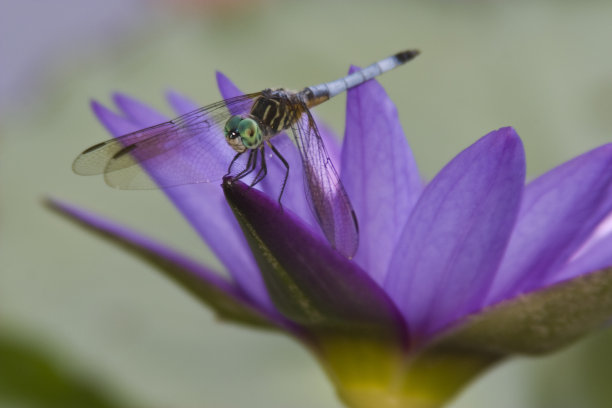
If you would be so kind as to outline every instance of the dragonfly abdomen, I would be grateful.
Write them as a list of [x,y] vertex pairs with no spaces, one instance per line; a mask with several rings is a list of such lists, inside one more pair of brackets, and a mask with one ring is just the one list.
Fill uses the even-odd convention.
[[308,108],[313,107],[368,80],[372,79],[411,60],[419,54],[419,50],[406,50],[386,58],[334,81],[320,84],[308,87],[301,91],[307,104]]

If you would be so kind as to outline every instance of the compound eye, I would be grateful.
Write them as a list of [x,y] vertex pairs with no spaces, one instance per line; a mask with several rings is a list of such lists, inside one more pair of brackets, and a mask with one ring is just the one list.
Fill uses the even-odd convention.
[[243,143],[245,147],[249,149],[253,149],[257,147],[261,144],[262,138],[261,132],[259,127],[256,121],[252,119],[248,118],[246,119],[242,119],[238,125],[237,130],[241,137]]
[[239,136],[238,126],[243,119],[242,117],[235,115],[234,114],[226,123],[224,129],[225,136],[229,139],[233,139]]

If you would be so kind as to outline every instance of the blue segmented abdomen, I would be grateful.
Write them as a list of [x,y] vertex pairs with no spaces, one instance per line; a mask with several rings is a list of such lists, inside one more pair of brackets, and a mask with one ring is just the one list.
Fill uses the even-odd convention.
[[419,50],[407,50],[381,60],[371,65],[342,78],[329,82],[305,88],[302,92],[307,95],[307,101],[308,107],[316,106],[320,103],[362,83],[408,62],[419,54]]

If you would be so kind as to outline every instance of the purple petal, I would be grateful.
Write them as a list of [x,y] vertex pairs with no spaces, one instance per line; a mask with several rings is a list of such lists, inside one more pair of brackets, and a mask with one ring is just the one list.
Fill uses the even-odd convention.
[[575,278],[588,273],[599,271],[612,267],[612,233],[598,240],[577,258],[573,259],[554,276],[554,281],[547,284],[547,286]]
[[[358,218],[360,230],[360,247],[354,260],[378,282],[382,284],[386,276],[390,259],[401,232],[422,190],[422,185],[416,164],[400,124],[396,108],[378,81],[372,80],[348,91],[345,135],[342,153],[342,180]],[[349,73],[355,72],[359,68],[351,67]]]
[[332,336],[336,333],[353,334],[360,340],[363,330],[371,335],[380,336],[382,341],[388,340],[406,347],[405,324],[401,315],[385,292],[358,266],[330,248],[325,241],[313,235],[310,229],[297,217],[287,210],[282,211],[274,200],[242,183],[228,179],[223,185],[226,196],[252,247],[276,307],[284,316],[306,328],[317,336]]
[[[240,230],[230,213],[221,191],[217,185],[203,184],[193,184],[163,190],[169,198],[225,266],[241,288],[260,304],[268,308],[273,308],[261,277]],[[124,95],[116,95],[115,99],[121,107],[127,118],[122,117],[94,102],[92,106],[95,114],[113,135],[117,136],[168,120],[156,112],[142,104]],[[131,112],[137,116],[131,117]]]
[[320,135],[323,141],[330,159],[331,159],[332,163],[336,169],[340,169],[341,157],[341,145],[338,137],[335,132],[313,113],[313,116],[317,125]]
[[488,288],[505,249],[517,214],[524,181],[524,155],[521,142],[512,128],[502,128],[487,135],[455,157],[432,181],[424,190],[407,223],[390,265],[390,271],[385,284],[386,289],[399,306],[417,338],[429,335],[479,306],[484,291]]
[[543,286],[556,280],[555,275],[593,232],[596,227],[612,209],[612,145],[605,145],[582,155],[548,172],[530,183],[526,188],[518,220],[506,253],[486,301],[487,305]]
[[89,103],[93,112],[96,117],[109,132],[115,137],[132,132],[132,131],[140,129],[126,118],[117,114],[98,102],[94,100]]
[[216,77],[217,85],[223,99],[227,99],[243,95],[244,93],[226,76],[222,73],[217,70]]
[[571,261],[579,257],[601,240],[607,237],[612,234],[612,213],[609,213],[603,220],[596,228],[589,238],[585,241],[583,245],[573,254],[570,260]]
[[120,225],[72,205],[55,200],[48,200],[47,205],[52,209],[98,234],[155,266],[186,289],[217,311],[221,317],[244,323],[268,326],[271,324],[284,326],[283,321],[267,313],[255,304],[241,291],[236,287],[195,261],[163,245]]
[[152,126],[167,121],[168,118],[142,102],[125,94],[117,92],[113,94],[113,101],[120,110],[130,121],[143,127]]
[[190,99],[179,93],[173,90],[168,90],[166,93],[166,99],[177,115],[183,115],[198,109],[200,106]]

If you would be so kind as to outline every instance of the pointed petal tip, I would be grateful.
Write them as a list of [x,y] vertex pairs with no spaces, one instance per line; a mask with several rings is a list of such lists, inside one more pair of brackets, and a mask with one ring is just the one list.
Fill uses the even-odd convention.
[[124,93],[118,91],[114,91],[111,95],[111,100],[118,105],[131,101],[133,98]]
[[224,176],[222,180],[221,186],[227,199],[230,204],[237,204],[241,209],[252,207],[255,205],[260,208],[279,209],[278,202],[272,200],[264,194],[241,181],[229,176]]
[[221,186],[223,190],[226,197],[227,198],[231,197],[232,199],[244,195],[245,191],[247,190],[247,186],[242,181],[236,180],[231,176],[223,176]]
[[177,98],[183,98],[184,96],[180,93],[172,88],[166,88],[164,92],[164,96],[166,100],[169,100]]
[[176,104],[181,102],[182,100],[186,99],[183,95],[171,88],[167,88],[164,92],[164,98],[167,104],[171,107],[176,111],[175,106]]
[[122,113],[117,113],[101,103],[95,100],[90,100],[90,107],[96,119],[115,137],[129,132],[131,129],[125,117]]
[[48,208],[53,209],[59,208],[61,204],[59,201],[52,197],[48,196],[44,196],[41,198],[41,202],[43,206]]
[[89,100],[89,105],[92,110],[96,109],[97,107],[103,105],[100,102],[93,98]]
[[[405,226],[397,248],[404,249],[396,252],[389,267],[391,273],[386,277],[385,286],[397,302],[416,333],[428,336],[469,311],[481,300],[483,291],[490,286],[492,275],[500,261],[513,228],[524,184],[525,164],[521,140],[512,128],[507,127],[490,132],[465,149],[449,162],[427,186]],[[407,269],[411,274],[402,274]]]
[[351,74],[361,69],[362,68],[356,65],[351,64],[349,67],[348,73]]
[[216,71],[215,75],[218,88],[223,98],[226,99],[243,95],[243,93],[226,75],[219,71]]
[[123,115],[138,128],[149,127],[164,122],[168,120],[167,116],[162,114],[143,101],[124,93],[118,92],[114,92],[112,95],[112,99],[115,104]]
[[228,79],[226,75],[222,72],[219,70],[215,70],[215,75],[217,82]]
[[182,115],[198,109],[199,105],[198,105],[189,98],[181,93],[173,89],[167,89],[165,92],[165,99],[168,104],[174,111],[178,115]]
[[51,196],[44,196],[41,200],[42,204],[47,208],[57,212],[69,214],[75,213],[79,213],[80,209],[73,205]]
[[186,95],[181,92],[176,90],[176,89],[169,87],[165,89],[164,93],[164,97],[167,102],[169,102],[173,100],[190,100]]
[[116,91],[111,94],[111,98],[116,107],[124,114],[127,114],[127,112],[130,112],[130,108],[140,104],[136,99],[124,93]]
[[490,132],[487,136],[502,138],[507,141],[517,141],[521,140],[515,129],[511,126],[506,126]]
[[218,88],[221,90],[225,87],[229,85],[227,84],[233,85],[233,84],[229,78],[222,72],[218,70],[216,71],[215,72],[215,77],[217,84]]
[[516,154],[523,157],[522,161],[524,161],[524,151],[522,140],[513,127],[507,126],[490,132],[474,144],[481,142],[488,143],[491,147],[496,146],[502,149],[510,149],[514,150]]
[[48,209],[64,216],[68,216],[70,218],[84,222],[85,222],[86,215],[84,210],[74,205],[64,201],[58,199],[53,197],[48,196],[42,198],[42,205]]
[[148,105],[136,98],[128,94],[116,91],[111,94],[112,100],[115,104],[122,112],[126,113],[144,108],[151,109]]
[[511,126],[504,126],[497,129],[496,132],[503,132],[509,134],[516,134],[516,133],[515,129]]
[[98,101],[92,98],[89,102],[90,108],[95,116],[101,121],[101,117],[106,113],[110,110],[103,105],[103,104]]

